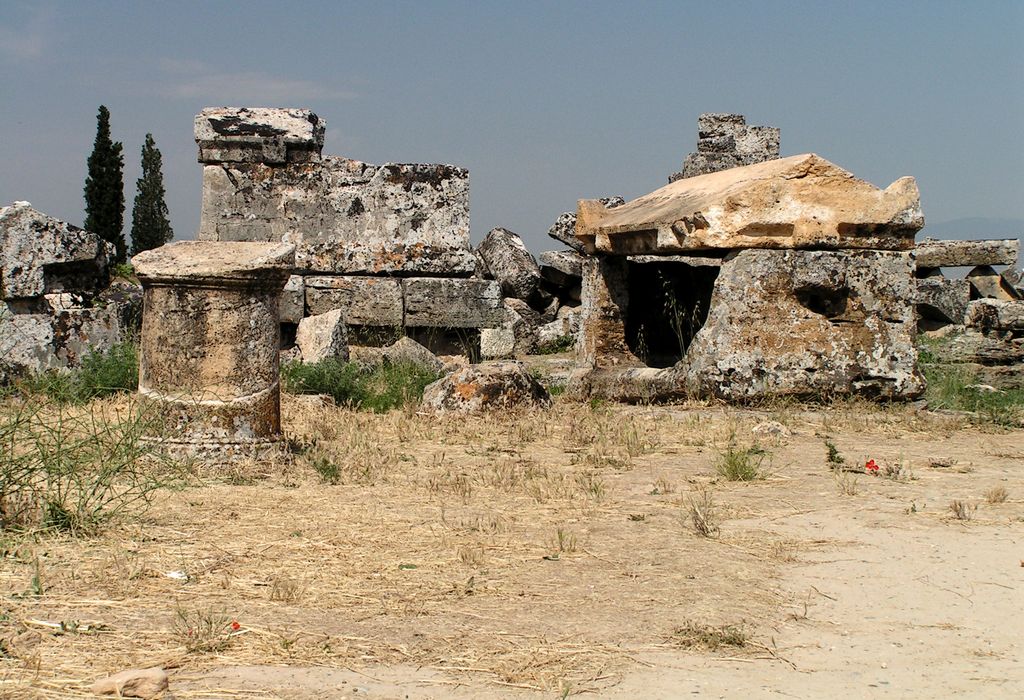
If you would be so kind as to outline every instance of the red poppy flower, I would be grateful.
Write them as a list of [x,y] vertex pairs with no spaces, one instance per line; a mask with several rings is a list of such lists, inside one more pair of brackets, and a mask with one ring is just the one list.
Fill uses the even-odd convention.
[[865,466],[865,470],[870,473],[877,473],[879,470],[879,466],[874,459],[871,459],[866,462]]
[[232,631],[236,631],[240,630],[241,626],[238,622],[233,620],[230,624]]

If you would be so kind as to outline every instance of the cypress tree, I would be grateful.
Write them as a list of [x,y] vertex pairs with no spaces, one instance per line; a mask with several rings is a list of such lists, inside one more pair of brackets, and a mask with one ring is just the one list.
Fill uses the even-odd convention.
[[98,235],[116,247],[116,263],[123,263],[126,259],[126,245],[123,233],[124,200],[122,143],[113,143],[110,136],[109,113],[106,107],[101,105],[97,117],[97,131],[92,154],[88,158],[88,175],[85,182],[86,217],[84,228]]
[[162,157],[151,134],[147,134],[141,153],[142,175],[137,181],[137,192],[133,206],[131,236],[132,242],[131,255],[144,251],[161,246],[173,239],[173,232],[170,224],[168,210],[164,199],[165,193],[161,169]]

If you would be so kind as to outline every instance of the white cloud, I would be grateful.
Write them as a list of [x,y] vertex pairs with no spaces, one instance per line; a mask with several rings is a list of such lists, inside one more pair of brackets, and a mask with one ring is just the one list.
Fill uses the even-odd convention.
[[275,105],[280,104],[294,104],[315,99],[354,99],[357,93],[319,84],[309,80],[281,77],[258,71],[219,71],[200,61],[184,59],[163,59],[160,65],[162,72],[168,77],[168,81],[161,89],[162,94],[173,98],[214,100],[220,104],[234,103]]

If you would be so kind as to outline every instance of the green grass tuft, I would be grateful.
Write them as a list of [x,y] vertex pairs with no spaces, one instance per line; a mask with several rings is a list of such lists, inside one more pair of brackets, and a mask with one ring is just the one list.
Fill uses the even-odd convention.
[[91,400],[122,392],[134,392],[138,387],[138,354],[136,344],[125,342],[114,346],[105,352],[91,352],[84,357],[79,368],[71,370],[51,371],[20,381],[19,386],[22,392],[40,393],[61,404],[83,404]]
[[285,390],[296,394],[329,394],[337,403],[379,413],[420,401],[425,387],[440,377],[437,373],[420,365],[408,363],[383,364],[368,370],[356,364],[333,359],[328,359],[318,363],[304,364],[297,362],[286,363],[282,368],[282,377]]

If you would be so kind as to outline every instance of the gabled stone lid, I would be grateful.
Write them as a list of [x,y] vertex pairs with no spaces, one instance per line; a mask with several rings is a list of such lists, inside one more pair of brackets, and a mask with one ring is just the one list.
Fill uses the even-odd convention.
[[280,279],[282,285],[294,267],[295,251],[294,245],[278,243],[182,241],[181,241],[137,254],[131,260],[136,274],[143,283],[158,281],[248,281],[265,279],[270,282]]
[[815,154],[804,154],[679,180],[613,209],[606,209],[598,200],[579,200],[576,235],[589,250],[617,254],[673,253],[698,250],[762,248],[803,248],[907,250],[914,247],[914,235],[924,224],[917,185],[913,177],[900,178],[883,191]]
[[205,163],[230,162],[258,162],[273,164],[319,160],[324,141],[326,122],[308,109],[249,107],[218,107],[204,109],[195,117],[194,134],[199,150],[199,161]]

